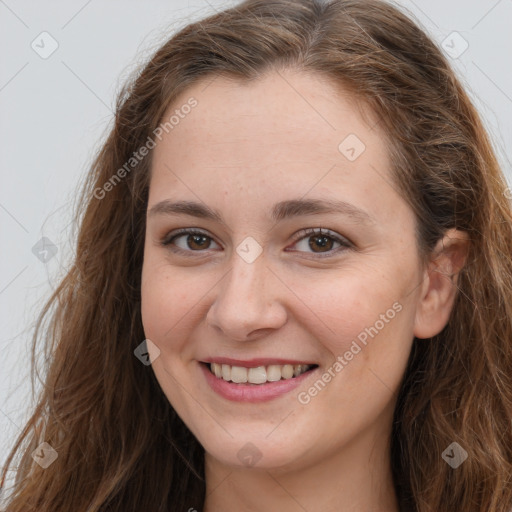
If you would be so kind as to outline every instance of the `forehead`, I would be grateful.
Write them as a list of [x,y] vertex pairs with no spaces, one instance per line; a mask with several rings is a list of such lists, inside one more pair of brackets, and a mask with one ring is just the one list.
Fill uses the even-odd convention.
[[[330,199],[354,199],[367,203],[377,216],[387,214],[392,201],[401,199],[390,184],[389,160],[385,138],[377,129],[374,115],[361,104],[355,97],[325,77],[294,71],[274,71],[257,80],[244,82],[220,76],[207,78],[188,88],[170,105],[163,119],[163,123],[173,115],[180,121],[164,134],[154,150],[150,194],[154,202],[166,198],[174,190],[192,197],[194,189],[197,194],[214,194],[219,205],[224,195],[245,200],[257,199],[263,206],[265,198],[278,195],[286,199],[308,194]],[[196,102],[194,109],[182,108],[192,100]],[[385,194],[391,194],[387,201],[380,201]]]
[[[162,125],[172,118],[172,125],[163,135],[163,143],[158,143],[154,154],[157,161],[163,152],[171,153],[184,164],[200,161],[215,164],[219,156],[225,165],[227,159],[235,165],[238,159],[244,167],[261,166],[275,161],[276,157],[285,156],[288,161],[294,154],[297,161],[316,161],[317,155],[340,161],[340,156],[351,157],[351,141],[357,153],[370,146],[375,152],[380,151],[380,157],[386,157],[382,137],[375,128],[374,115],[359,101],[340,86],[323,76],[289,70],[270,72],[260,79],[252,81],[242,81],[222,76],[208,77],[188,88],[173,102],[162,119]],[[348,136],[347,153],[340,152],[340,145]],[[196,104],[192,109],[188,106],[192,97]],[[187,151],[192,145],[197,151]],[[364,109],[365,117],[360,114]]]
[[[237,155],[241,155],[242,151],[259,150],[261,158],[261,143],[268,150],[275,148],[287,149],[295,143],[297,154],[312,155],[313,146],[319,146],[318,151],[323,153],[327,150],[339,156],[338,143],[351,132],[372,145],[379,141],[379,134],[373,130],[375,116],[347,91],[323,76],[295,71],[274,71],[257,80],[245,82],[221,76],[205,79],[189,88],[178,97],[169,108],[163,120],[168,118],[193,96],[198,104],[171,132],[176,141],[183,137],[202,145],[202,154],[207,155],[210,148],[224,144],[237,144],[240,150]],[[361,108],[366,113],[367,121],[361,115]]]

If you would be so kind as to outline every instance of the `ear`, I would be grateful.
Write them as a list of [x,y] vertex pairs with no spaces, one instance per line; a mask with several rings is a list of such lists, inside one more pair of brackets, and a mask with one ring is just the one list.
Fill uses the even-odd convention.
[[421,339],[429,338],[441,332],[448,322],[453,306],[457,291],[457,281],[458,275],[466,261],[469,245],[469,238],[467,233],[451,228],[437,244],[431,255],[425,272],[415,318],[414,327],[414,336]]

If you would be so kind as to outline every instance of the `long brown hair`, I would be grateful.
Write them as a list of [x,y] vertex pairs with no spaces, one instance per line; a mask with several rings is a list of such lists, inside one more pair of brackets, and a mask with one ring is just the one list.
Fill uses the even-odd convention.
[[[8,512],[157,511],[202,509],[205,497],[204,451],[167,401],[152,371],[134,356],[134,350],[144,339],[140,309],[140,285],[151,154],[126,168],[133,155],[154,133],[170,104],[194,82],[223,75],[244,81],[257,79],[270,70],[293,68],[322,75],[354,93],[374,110],[387,137],[396,185],[417,216],[419,251],[426,257],[447,230],[454,227],[469,233],[469,255],[458,281],[459,292],[447,327],[430,340],[415,340],[397,402],[392,433],[392,464],[395,487],[402,512],[510,512],[512,505],[512,217],[504,178],[481,120],[441,51],[415,23],[394,7],[380,0],[250,0],[185,27],[166,42],[122,91],[118,98],[114,127],[95,160],[81,195],[77,221],[80,226],[73,265],[42,311],[34,337],[33,357],[38,339],[44,341],[48,361],[45,379],[35,410],[9,456],[2,475],[2,488],[15,455],[21,453],[7,508]],[[58,452],[58,458],[44,470],[32,460],[31,452],[44,440]],[[469,454],[467,460],[454,470],[442,458],[442,452],[455,441]]]

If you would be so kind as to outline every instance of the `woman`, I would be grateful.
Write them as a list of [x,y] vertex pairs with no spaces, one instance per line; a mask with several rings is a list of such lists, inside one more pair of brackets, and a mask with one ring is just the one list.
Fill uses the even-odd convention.
[[38,406],[8,460],[23,449],[7,511],[306,510],[510,512],[512,505],[512,217],[506,184],[479,116],[440,51],[413,22],[389,4],[377,0],[293,1],[248,1],[183,29],[162,46],[119,99],[114,128],[96,160],[83,195],[75,264],[43,311],[36,340],[46,317],[51,319],[47,340],[52,356]]

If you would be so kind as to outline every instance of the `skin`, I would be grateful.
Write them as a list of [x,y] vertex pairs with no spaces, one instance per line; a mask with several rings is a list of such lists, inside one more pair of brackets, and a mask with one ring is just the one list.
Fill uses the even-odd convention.
[[[205,511],[369,511],[398,512],[390,467],[389,439],[396,397],[414,338],[430,338],[446,325],[455,297],[456,274],[464,259],[464,235],[450,231],[425,266],[417,252],[414,214],[393,185],[384,134],[380,133],[371,112],[362,118],[360,107],[351,96],[324,78],[290,70],[270,73],[249,85],[219,77],[194,84],[173,103],[169,114],[193,96],[199,104],[158,142],[153,154],[142,279],[142,315],[145,334],[161,351],[151,364],[162,390],[204,448],[207,491]],[[208,385],[198,363],[216,355],[246,360],[259,357],[286,358],[315,362],[319,366],[298,389],[262,404],[234,402],[218,396]],[[276,202],[299,198],[344,200],[370,216],[366,222],[344,212],[298,216],[275,222],[268,216]],[[306,404],[298,402],[297,394],[308,390],[365,329],[375,324],[395,303],[401,310],[381,328],[332,380]],[[223,222],[183,215],[148,212],[164,199],[197,201],[220,212]],[[337,148],[348,134],[356,134],[367,148],[352,162]],[[317,242],[319,236],[299,234],[303,228],[320,228],[347,239],[351,244],[345,248],[330,237],[324,250]],[[198,243],[184,234],[165,247],[161,241],[178,228],[198,228],[211,237]],[[263,252],[250,264],[235,249],[249,236],[257,241]],[[252,465],[244,465],[236,454],[247,452],[248,441],[256,448]],[[181,248],[184,254],[173,253],[172,248]]]

